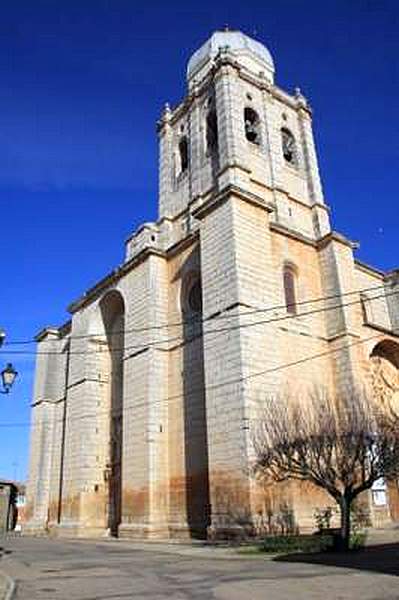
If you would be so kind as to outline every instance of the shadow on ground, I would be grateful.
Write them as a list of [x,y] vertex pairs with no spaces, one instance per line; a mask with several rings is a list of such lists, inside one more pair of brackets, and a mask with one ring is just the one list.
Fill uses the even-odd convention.
[[0,547],[0,558],[4,555],[8,555],[12,553],[12,551],[10,550],[5,549],[4,547]]
[[353,551],[345,553],[336,553],[330,552],[315,554],[293,554],[276,557],[274,560],[278,562],[303,563],[324,565],[376,572],[391,575],[399,576],[399,543],[393,543],[366,547],[364,550]]

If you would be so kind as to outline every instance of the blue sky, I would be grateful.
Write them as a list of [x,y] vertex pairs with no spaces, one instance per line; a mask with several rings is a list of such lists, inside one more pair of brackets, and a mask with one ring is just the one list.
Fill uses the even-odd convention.
[[[313,106],[315,131],[326,198],[333,210],[334,228],[361,242],[358,257],[383,269],[398,267],[399,187],[398,179],[399,11],[398,2],[365,0],[248,2],[141,2],[117,0],[21,1],[3,3],[0,25],[0,163],[1,267],[0,326],[6,329],[9,340],[30,339],[44,325],[62,323],[67,317],[65,306],[123,259],[123,241],[140,222],[157,218],[157,146],[155,123],[166,100],[175,103],[185,94],[185,65],[191,53],[218,27],[239,28],[266,44],[275,58],[278,84],[289,91],[299,85]],[[31,391],[34,363],[32,355],[10,355],[5,347],[0,358],[0,366],[11,358],[21,375],[11,395],[0,397],[0,476],[24,478],[27,464]]]

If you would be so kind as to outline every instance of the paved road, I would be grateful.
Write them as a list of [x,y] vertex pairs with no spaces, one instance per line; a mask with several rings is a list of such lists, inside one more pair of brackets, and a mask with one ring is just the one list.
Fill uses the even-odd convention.
[[[242,558],[232,551],[210,548],[155,544],[145,544],[116,541],[68,541],[26,538],[17,538],[0,542],[3,549],[0,567],[17,581],[16,600],[124,600],[128,599],[157,600],[293,600],[399,600],[399,545],[389,545],[369,549],[350,558],[328,557],[303,557],[277,561],[263,558]],[[320,561],[332,564],[311,564]],[[335,566],[340,560],[341,566]]]
[[0,599],[2,599],[7,591],[8,587],[8,582],[7,580],[1,572],[0,574]]

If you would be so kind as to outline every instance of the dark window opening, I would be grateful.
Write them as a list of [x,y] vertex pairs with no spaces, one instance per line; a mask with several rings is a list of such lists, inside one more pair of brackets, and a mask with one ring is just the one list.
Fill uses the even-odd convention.
[[252,143],[259,145],[260,141],[260,125],[258,116],[256,112],[250,107],[246,107],[244,110],[244,117],[245,131],[246,139]]
[[207,148],[208,152],[213,152],[217,150],[218,144],[218,133],[217,116],[215,110],[211,110],[208,114],[206,120],[206,140]]
[[202,294],[201,283],[199,279],[194,282],[189,290],[187,298],[187,304],[190,311],[197,314],[202,312]]
[[292,133],[288,129],[284,128],[281,130],[282,142],[282,149],[284,158],[288,163],[292,165],[296,165],[297,163],[296,144],[295,139]]
[[295,274],[292,268],[286,267],[284,270],[284,289],[286,308],[289,314],[293,315],[297,314],[297,306],[295,284]]
[[179,142],[179,147],[180,169],[180,173],[184,173],[188,168],[189,161],[188,150],[188,141],[186,137],[183,137]]

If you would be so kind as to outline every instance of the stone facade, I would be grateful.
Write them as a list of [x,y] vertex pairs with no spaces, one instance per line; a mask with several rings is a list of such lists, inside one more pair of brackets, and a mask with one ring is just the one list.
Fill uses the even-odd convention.
[[[179,537],[231,534],[254,526],[289,507],[300,527],[312,526],[314,508],[329,505],[328,498],[308,486],[291,486],[266,491],[257,489],[247,472],[252,457],[251,426],[266,395],[287,388],[303,391],[318,383],[338,392],[366,380],[396,398],[399,393],[399,272],[383,273],[354,259],[355,244],[331,229],[320,178],[312,128],[312,110],[298,89],[292,96],[275,85],[273,60],[265,47],[238,32],[218,32],[189,60],[187,97],[172,110],[167,104],[159,122],[160,157],[159,221],[144,224],[126,243],[126,261],[70,306],[71,321],[60,328],[45,328],[39,335],[33,409],[26,531],[52,531],[60,534]],[[375,505],[372,493],[368,498],[375,522],[399,518],[397,484],[390,484],[386,504]]]

